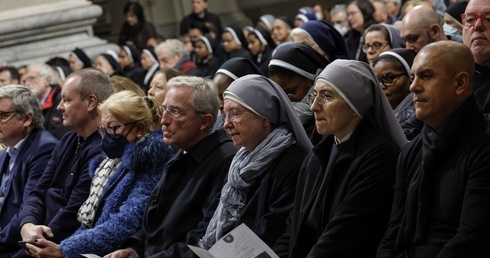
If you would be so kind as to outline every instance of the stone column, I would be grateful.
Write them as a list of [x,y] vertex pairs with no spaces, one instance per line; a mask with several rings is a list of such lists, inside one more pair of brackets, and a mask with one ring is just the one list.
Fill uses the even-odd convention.
[[56,56],[67,58],[70,51],[77,47],[84,49],[91,58],[109,49],[119,50],[118,46],[93,36],[92,25],[102,13],[101,7],[93,4],[87,0],[17,0],[15,1],[0,1],[0,8],[0,43],[0,62],[12,65],[20,65],[46,61],[50,58]]

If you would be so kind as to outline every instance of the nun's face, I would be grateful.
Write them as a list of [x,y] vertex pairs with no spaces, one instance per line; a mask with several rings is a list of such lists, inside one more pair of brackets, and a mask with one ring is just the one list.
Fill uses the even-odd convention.
[[409,89],[410,85],[410,81],[406,72],[406,71],[396,69],[398,65],[394,63],[398,61],[391,61],[387,59],[383,59],[378,61],[373,68],[380,82],[380,86],[383,90],[392,108],[395,109],[402,100],[410,93]]
[[321,81],[317,81],[314,87],[314,94],[316,97],[309,109],[314,112],[317,130],[320,135],[334,135],[338,138],[341,139],[356,128],[360,120],[347,103],[333,87],[325,82]]
[[233,52],[233,51],[241,48],[241,47],[235,40],[230,32],[226,32],[222,34],[222,41],[223,47],[227,53]]
[[224,128],[228,130],[235,146],[239,148],[244,147],[251,152],[267,137],[271,130],[269,121],[255,114],[236,102],[229,99],[224,99],[224,113],[225,115]]
[[97,56],[94,61],[94,67],[102,72],[107,75],[112,75],[114,72],[114,70],[108,61],[102,56]]
[[372,66],[375,59],[382,53],[391,49],[389,42],[386,41],[386,37],[382,31],[370,31],[365,34],[365,43],[364,47],[367,47],[366,52],[366,56],[370,65]]
[[202,40],[198,40],[195,44],[195,46],[194,50],[197,57],[198,58],[202,60],[208,59],[207,58],[211,55],[206,45]]
[[76,59],[76,58],[71,55],[70,55],[68,59],[70,68],[73,71],[77,71],[83,69],[83,64],[79,63]]
[[291,71],[291,76],[286,77],[276,73],[271,72],[272,69],[270,69],[269,78],[278,84],[284,90],[291,102],[300,102],[307,94],[310,89],[313,82],[299,75],[294,75]]
[[247,37],[248,45],[249,49],[253,56],[257,55],[261,53],[265,50],[265,45],[263,45],[259,39],[253,34],[252,34]]
[[290,36],[291,30],[291,29],[284,21],[279,19],[275,19],[272,25],[273,26],[272,33],[272,39],[278,44],[291,40]]
[[141,56],[141,60],[140,62],[142,67],[146,70],[150,69],[154,64],[154,63],[150,57],[144,52],[142,52]]
[[119,58],[118,61],[119,65],[123,68],[130,67],[132,66],[132,63],[127,53],[124,49],[122,49],[119,51],[118,58]]

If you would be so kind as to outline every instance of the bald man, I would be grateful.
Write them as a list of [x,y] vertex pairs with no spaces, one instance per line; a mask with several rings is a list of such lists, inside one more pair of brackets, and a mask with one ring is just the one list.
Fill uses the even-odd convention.
[[[484,26],[481,19],[476,18],[476,22],[467,22],[467,16],[462,19],[463,25],[463,43],[470,48],[476,63],[476,73],[473,85],[475,95],[477,100],[482,106],[485,113],[490,113],[490,26]],[[469,21],[475,20],[473,14],[490,14],[490,0],[471,0],[467,6],[464,15],[471,15]]]
[[404,16],[401,25],[401,36],[406,42],[406,48],[418,52],[421,48],[430,43],[442,40],[447,40],[447,38],[442,27],[443,25],[442,20],[436,12],[432,8],[425,6],[416,6]]
[[414,100],[417,118],[425,123],[421,135],[406,145],[399,158],[397,169],[392,215],[387,231],[378,249],[377,258],[400,257],[408,258],[445,257],[490,257],[490,153],[490,133],[487,129],[490,123],[483,114],[472,93],[472,81],[474,74],[474,62],[472,53],[466,45],[452,41],[441,41],[426,46],[417,54],[412,67],[413,81],[409,90],[414,93]]

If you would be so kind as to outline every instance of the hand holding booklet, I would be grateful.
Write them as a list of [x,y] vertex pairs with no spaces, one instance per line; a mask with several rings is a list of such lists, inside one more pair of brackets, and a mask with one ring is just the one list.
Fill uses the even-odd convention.
[[208,250],[193,246],[188,245],[189,248],[197,255],[201,258],[279,258],[257,235],[244,224],[242,224],[223,237],[218,241]]

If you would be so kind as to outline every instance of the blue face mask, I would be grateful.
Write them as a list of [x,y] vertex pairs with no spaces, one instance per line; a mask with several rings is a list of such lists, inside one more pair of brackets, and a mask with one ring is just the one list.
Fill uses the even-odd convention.
[[443,28],[445,35],[451,37],[452,42],[453,41],[462,42],[462,35],[458,33],[458,29],[454,27],[449,25],[446,23],[444,23],[443,26]]
[[121,158],[127,145],[129,144],[127,137],[129,134],[133,129],[136,123],[134,123],[131,128],[126,135],[112,134],[108,134],[107,132],[103,135],[101,143],[101,147],[104,152],[110,159]]
[[129,144],[129,142],[126,137],[127,136],[117,134],[111,135],[110,135],[106,133],[102,138],[101,147],[104,152],[110,159],[121,158],[127,145]]

